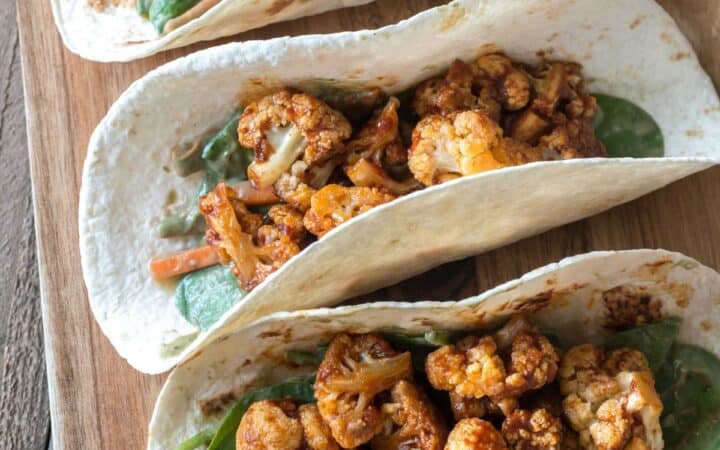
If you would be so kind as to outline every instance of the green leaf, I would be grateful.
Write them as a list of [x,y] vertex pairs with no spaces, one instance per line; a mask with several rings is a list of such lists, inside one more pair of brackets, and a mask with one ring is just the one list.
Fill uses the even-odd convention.
[[137,0],[136,5],[137,11],[141,16],[148,17],[149,11],[150,6],[152,2],[152,0]]
[[679,330],[680,322],[680,318],[669,318],[663,321],[630,329],[616,333],[606,339],[605,345],[610,348],[630,347],[640,351],[646,356],[652,370],[655,371],[664,363],[671,348],[677,337]]
[[662,157],[664,153],[664,141],[661,129],[652,117],[644,110],[630,101],[617,97],[601,94],[592,94],[597,99],[598,109],[594,121],[595,129],[597,138],[604,143],[610,157],[633,157],[637,158],[652,157]]
[[412,335],[400,332],[389,331],[382,334],[393,346],[396,350],[403,351],[410,351],[414,368],[419,371],[424,371],[425,360],[430,353],[441,346],[451,344],[467,333],[462,331],[432,330],[419,335]]
[[656,387],[661,396],[664,408],[661,423],[667,449],[675,449],[712,450],[720,448],[720,378],[720,362],[714,354],[696,346],[676,343],[672,348],[665,365],[662,366],[656,375]]
[[243,395],[235,405],[227,414],[220,424],[214,437],[207,450],[235,450],[235,435],[238,427],[243,416],[252,403],[262,400],[274,400],[287,398],[291,398],[302,403],[314,402],[314,374],[299,380],[289,381],[271,386],[254,390]]
[[159,34],[163,34],[166,23],[170,20],[183,14],[197,4],[201,0],[152,0],[147,11],[150,20]]
[[248,293],[240,288],[230,266],[219,265],[193,272],[183,277],[177,286],[175,296],[176,305],[182,316],[189,322],[197,326],[202,330],[206,330],[213,324],[227,311]]
[[208,160],[216,160],[223,155],[228,155],[240,148],[238,141],[237,127],[242,110],[237,110],[221,129],[206,142],[201,153],[203,159]]
[[241,111],[237,110],[220,130],[214,134],[206,141],[200,154],[200,159],[205,170],[205,175],[185,212],[163,218],[156,228],[156,234],[162,238],[180,236],[204,231],[205,222],[198,208],[199,198],[211,192],[221,180],[236,182],[247,180],[247,168],[253,159],[253,152],[238,145],[237,128]]
[[209,445],[211,441],[217,430],[215,427],[213,427],[201,431],[180,444],[174,450],[195,450],[201,447],[205,447]]

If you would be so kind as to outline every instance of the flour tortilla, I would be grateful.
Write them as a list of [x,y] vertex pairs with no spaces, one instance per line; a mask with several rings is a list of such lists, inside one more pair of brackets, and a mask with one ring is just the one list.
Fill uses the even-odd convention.
[[199,403],[227,393],[240,395],[247,390],[305,376],[312,368],[290,368],[277,363],[289,349],[313,350],[340,332],[362,333],[381,330],[403,331],[409,334],[420,334],[428,330],[474,329],[496,325],[518,311],[527,311],[534,322],[555,332],[569,345],[590,341],[598,343],[609,334],[603,326],[607,321],[603,292],[620,286],[637,289],[659,304],[665,317],[673,316],[682,318],[678,340],[701,347],[720,356],[720,274],[681,254],[658,250],[633,250],[616,252],[596,252],[569,258],[536,270],[475,297],[456,302],[434,302],[412,303],[389,302],[287,313],[278,313],[226,334],[218,341],[210,344],[194,357],[180,364],[170,375],[157,400],[150,425],[148,450],[172,448],[197,432],[219,422],[225,411],[209,418],[200,414]]
[[[703,72],[689,44],[666,13],[652,1],[500,0],[484,2],[460,1],[428,11],[396,25],[377,30],[226,45],[202,51],[159,68],[133,84],[114,105],[91,137],[80,197],[80,240],[83,270],[93,311],[102,329],[120,354],[140,371],[154,373],[168,370],[211,338],[270,313],[326,306],[398,281],[442,263],[477,254],[608,209],[717,163],[720,158],[720,104],[708,76]],[[221,125],[233,111],[236,99],[243,103],[283,86],[321,79],[381,86],[391,92],[398,92],[446,69],[454,57],[470,58],[499,47],[516,60],[535,62],[539,49],[556,58],[581,61],[592,91],[625,97],[646,109],[657,120],[665,136],[666,158],[583,159],[534,163],[482,173],[418,191],[375,209],[336,228],[268,278],[202,335],[175,310],[172,285],[160,285],[151,279],[146,266],[150,258],[198,245],[198,239],[158,239],[152,230],[161,217],[167,192],[174,188],[181,203],[189,200],[196,190],[200,174],[182,180],[162,167],[171,165],[170,148],[181,142],[190,142],[211,127]]]
[[104,62],[133,60],[151,55],[160,51],[234,34],[273,23],[321,13],[326,11],[369,3],[373,0],[290,0],[287,4],[282,0],[223,0],[199,17],[170,32],[159,35],[150,21],[140,16],[134,7],[120,6],[109,6],[100,11],[88,5],[88,0],[51,0],[56,24],[66,46],[72,51],[87,59]]

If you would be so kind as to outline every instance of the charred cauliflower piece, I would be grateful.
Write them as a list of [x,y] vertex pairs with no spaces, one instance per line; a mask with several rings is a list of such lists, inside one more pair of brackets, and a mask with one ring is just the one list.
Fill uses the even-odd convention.
[[653,450],[663,448],[662,432],[659,421],[662,410],[662,404],[654,386],[652,374],[647,368],[647,360],[632,349],[615,350],[608,358],[602,349],[589,344],[571,348],[562,358],[559,371],[560,387],[564,396],[563,403],[564,414],[573,429],[579,433],[579,440],[582,448],[597,448],[603,450],[616,450],[642,448]]
[[430,115],[444,115],[459,111],[472,110],[480,110],[496,121],[500,118],[500,105],[492,96],[492,92],[488,89],[483,89],[476,95],[473,91],[474,78],[472,70],[467,64],[460,60],[455,60],[451,65],[445,77],[438,77],[427,80],[418,86],[415,92],[414,107],[418,116],[423,117]]
[[411,382],[403,380],[397,383],[391,391],[391,402],[382,405],[382,411],[387,417],[384,430],[371,440],[371,449],[376,450],[394,450],[402,448],[410,448],[420,450],[442,450],[446,440],[448,432],[442,417],[422,390]]
[[474,74],[474,82],[481,90],[488,90],[495,99],[507,110],[514,111],[525,107],[530,99],[530,79],[522,70],[514,66],[510,59],[500,54],[490,54],[479,57],[471,66]]
[[563,430],[560,418],[554,416],[548,411],[544,409],[539,409],[532,411],[519,409],[512,412],[504,421],[501,428],[502,434],[507,442],[510,449],[519,450],[560,450],[563,438]]
[[236,432],[236,449],[241,450],[300,450],[303,443],[303,429],[299,419],[297,409],[293,401],[288,400],[280,401],[260,401],[252,404],[245,413]]
[[593,157],[606,157],[607,153],[604,144],[597,139],[592,124],[587,120],[583,120],[573,119],[564,124],[557,127],[549,134],[541,137],[537,148],[544,160],[571,159]]
[[306,94],[283,89],[247,106],[239,120],[238,131],[238,138],[241,145],[254,149],[254,160],[248,169],[248,174],[255,187],[261,189],[274,185],[282,175],[288,173],[295,163],[302,160],[303,166],[295,169],[295,176],[300,172],[321,165],[343,151],[343,141],[350,137],[352,130],[351,125],[340,112],[334,110],[322,101]]
[[272,223],[263,226],[262,216],[250,212],[238,198],[235,191],[221,182],[215,189],[200,199],[199,208],[207,223],[206,242],[215,247],[223,264],[233,263],[232,271],[244,289],[251,290],[265,279],[270,273],[278,268],[301,250],[300,244],[305,235],[302,225],[302,215],[287,205],[273,206],[268,213]]
[[425,363],[425,371],[429,381],[435,389],[451,391],[461,396],[479,398],[487,396],[496,396],[502,394],[505,388],[504,382],[506,374],[503,361],[497,353],[497,347],[494,340],[491,336],[478,337],[469,336],[452,345],[446,345],[429,354]]
[[377,404],[376,395],[391,388],[400,381],[410,376],[412,372],[412,364],[409,352],[399,354],[380,336],[373,334],[354,336],[340,334],[332,340],[318,369],[315,384],[315,396],[320,414],[329,427],[334,438],[343,448],[352,448],[368,442],[383,429],[383,415]]
[[366,159],[380,166],[387,165],[396,165],[404,163],[407,159],[406,152],[399,131],[399,119],[397,111],[400,103],[397,98],[391,97],[386,105],[380,110],[346,143],[345,148],[347,155],[346,160],[347,164],[352,164],[361,159]]
[[306,404],[299,407],[299,417],[303,429],[305,446],[308,450],[340,450],[339,446],[333,437],[328,426],[323,420],[315,404]]
[[449,434],[445,450],[507,450],[508,448],[504,439],[500,432],[489,422],[475,418],[461,420],[457,423]]
[[531,108],[543,117],[552,118],[558,112],[562,113],[568,118],[580,118],[591,119],[595,113],[597,105],[595,98],[589,95],[585,90],[584,80],[581,73],[583,67],[579,64],[570,62],[548,62],[539,67],[535,72],[532,81],[536,96],[532,103]]
[[354,164],[345,166],[345,173],[355,186],[366,187],[381,188],[394,195],[403,195],[419,188],[422,186],[412,177],[402,181],[397,181],[390,176],[383,168],[374,163],[364,159],[360,159]]
[[[426,360],[425,369],[428,379],[434,388],[453,392],[459,396],[481,399],[487,395],[493,403],[505,416],[517,407],[517,397],[530,390],[538,389],[554,381],[557,371],[558,355],[551,343],[523,318],[514,318],[497,332],[495,339],[491,336],[478,337],[468,336],[454,345],[444,346],[430,354]],[[456,396],[454,409],[462,409]]]
[[499,125],[482,112],[476,111],[465,111],[447,116],[437,115],[427,116],[418,123],[413,131],[408,163],[409,167],[415,178],[426,186],[437,184],[463,176],[504,167],[512,163],[505,157],[503,133]]
[[393,195],[382,189],[370,187],[347,187],[335,184],[329,184],[318,191],[311,197],[311,206],[304,216],[304,224],[308,231],[317,236],[321,237],[337,226],[379,205],[395,199]]
[[487,416],[499,416],[508,415],[513,411],[518,408],[518,401],[515,397],[496,398],[494,402],[488,397],[479,398],[469,397],[464,397],[452,391],[449,394],[450,404],[454,418],[458,420],[475,417],[480,418]]

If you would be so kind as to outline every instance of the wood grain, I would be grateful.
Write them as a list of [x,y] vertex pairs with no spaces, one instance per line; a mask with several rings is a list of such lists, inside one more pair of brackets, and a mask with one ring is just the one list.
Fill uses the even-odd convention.
[[[80,272],[76,216],[81,169],[89,134],[115,98],[134,80],[159,64],[208,45],[206,43],[130,63],[102,65],[81,60],[64,49],[53,26],[48,0],[23,0],[18,2],[22,61],[27,100],[27,119],[38,238],[40,274],[53,432],[52,439],[54,449],[99,448],[144,448],[150,411],[164,377],[139,375],[117,356],[92,319]],[[715,213],[720,205],[720,169],[716,168],[676,183],[656,193],[613,210],[478,257],[448,264],[394,287],[355,300],[369,299],[458,298],[486,289],[542,264],[591,249],[649,247],[664,247],[689,253],[710,266],[720,267],[720,218]],[[442,1],[424,0],[382,0],[375,4],[276,25],[241,35],[240,38],[266,38],[279,35],[357,29],[391,23]],[[708,45],[701,54],[718,82],[717,60],[712,60],[717,14],[710,1],[663,0],[673,12],[692,2],[681,21],[695,44]],[[19,231],[20,240],[28,238]]]
[[20,65],[19,43],[15,18],[15,2],[0,2],[0,190],[2,197],[0,204],[0,263],[3,275],[0,279],[0,447],[36,449],[46,448],[49,430],[49,420],[47,390],[42,342],[42,329],[31,199]]

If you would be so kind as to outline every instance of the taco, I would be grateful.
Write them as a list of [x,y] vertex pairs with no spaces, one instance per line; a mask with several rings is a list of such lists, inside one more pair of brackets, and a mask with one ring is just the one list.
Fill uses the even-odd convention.
[[160,393],[151,421],[148,448],[273,449],[327,448],[416,449],[655,449],[715,449],[720,433],[715,425],[720,411],[720,386],[715,372],[720,368],[718,330],[720,323],[720,274],[683,255],[660,250],[633,250],[583,254],[536,270],[475,297],[456,302],[383,303],[275,314],[226,334],[174,370]]
[[[455,2],[382,30],[236,44],[206,50],[169,64],[140,79],[119,99],[91,137],[80,197],[80,240],[84,275],[95,316],[117,350],[138,369],[149,372],[164,371],[227,327],[234,328],[271,312],[329,305],[426,270],[435,265],[478,253],[609,208],[716,163],[720,155],[719,98],[684,37],[658,5],[648,1],[609,1],[599,15],[597,1],[551,1]],[[405,49],[413,42],[428,42],[412,52]]]
[[273,23],[321,13],[326,11],[368,3],[373,0],[257,0],[253,1],[235,0],[51,0],[54,18],[64,43],[72,51],[87,59],[106,62],[113,61],[127,61],[148,56],[160,51],[234,34]]

